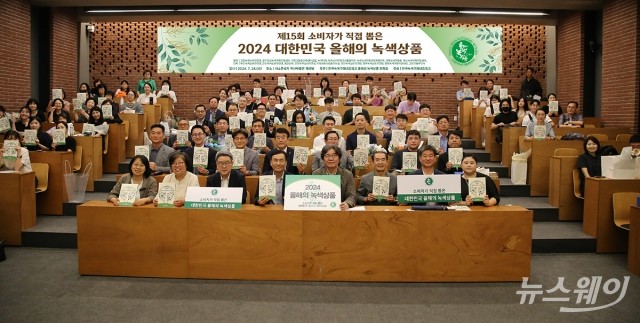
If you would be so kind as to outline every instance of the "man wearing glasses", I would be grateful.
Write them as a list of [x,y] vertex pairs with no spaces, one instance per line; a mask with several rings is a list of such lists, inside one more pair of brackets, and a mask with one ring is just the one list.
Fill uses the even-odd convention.
[[217,172],[213,173],[213,175],[208,176],[206,184],[207,187],[242,187],[242,203],[245,203],[247,194],[245,176],[237,170],[232,169],[233,163],[233,156],[229,153],[225,151],[220,151],[215,157],[215,163],[217,167]]
[[214,161],[216,155],[216,151],[213,148],[204,146],[206,137],[205,132],[203,126],[199,125],[194,125],[191,130],[191,137],[194,143],[194,146],[187,149],[185,152],[189,157],[189,160],[193,166],[193,162],[195,147],[203,147],[208,149],[208,164],[206,168],[201,165],[194,165],[194,169],[193,173],[197,175],[208,175],[212,174],[216,172],[216,165]]
[[280,150],[277,150],[273,152],[271,160],[270,159],[271,170],[262,175],[275,175],[276,181],[276,189],[275,200],[268,197],[259,198],[260,194],[260,187],[259,182],[256,189],[256,195],[254,198],[254,204],[256,205],[263,206],[267,204],[284,205],[285,183],[285,177],[289,174],[286,170],[287,164],[287,156],[285,152]]

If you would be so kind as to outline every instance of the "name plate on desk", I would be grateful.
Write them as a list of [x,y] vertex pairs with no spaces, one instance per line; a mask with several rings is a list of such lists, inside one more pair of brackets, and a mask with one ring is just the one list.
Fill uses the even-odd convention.
[[341,196],[340,179],[340,175],[287,175],[285,185],[284,210],[340,210]]
[[188,187],[185,200],[185,208],[201,208],[224,209],[240,209],[242,204],[242,188],[236,187],[223,188],[217,187]]
[[449,202],[461,201],[461,184],[460,175],[450,174],[445,175],[406,175],[397,177],[398,197],[398,202],[403,203]]

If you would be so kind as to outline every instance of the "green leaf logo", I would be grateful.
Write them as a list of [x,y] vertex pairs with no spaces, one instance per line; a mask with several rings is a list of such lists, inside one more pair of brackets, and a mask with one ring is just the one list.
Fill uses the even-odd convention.
[[451,56],[456,63],[463,65],[467,65],[471,63],[475,58],[477,50],[475,43],[471,40],[465,37],[456,39],[451,45],[450,52]]
[[433,183],[434,182],[432,178],[431,177],[427,177],[425,181],[425,184],[429,186],[431,186]]
[[212,195],[214,196],[218,194],[218,190],[217,189],[213,189],[211,192]]

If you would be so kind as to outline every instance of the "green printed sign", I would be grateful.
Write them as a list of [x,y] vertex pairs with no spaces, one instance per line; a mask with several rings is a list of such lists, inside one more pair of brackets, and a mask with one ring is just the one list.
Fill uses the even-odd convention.
[[502,73],[502,27],[494,27],[307,27],[301,28],[285,27],[158,27],[158,73],[285,73],[289,72],[348,73]]

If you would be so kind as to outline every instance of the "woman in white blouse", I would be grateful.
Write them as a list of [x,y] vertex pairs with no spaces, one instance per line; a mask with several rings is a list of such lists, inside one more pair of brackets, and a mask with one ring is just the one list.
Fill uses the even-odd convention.
[[20,135],[17,131],[10,130],[5,133],[4,137],[4,141],[11,140],[18,140],[18,145],[17,158],[7,157],[4,155],[10,155],[8,151],[5,150],[4,144],[0,150],[0,170],[7,170],[24,172],[28,172],[32,171],[30,159],[29,152],[26,148],[20,147]]
[[[197,176],[187,170],[192,168],[191,167],[187,153],[176,151],[169,156],[169,162],[171,169],[171,174],[164,177],[162,183],[175,183],[175,190],[174,207],[182,207],[185,202],[187,187],[200,187]],[[158,200],[157,197],[154,201],[154,205],[158,205]]]
[[152,91],[152,87],[150,83],[145,83],[143,88],[144,92],[140,94],[138,98],[138,102],[142,105],[149,104],[155,104],[157,100],[156,94]]

